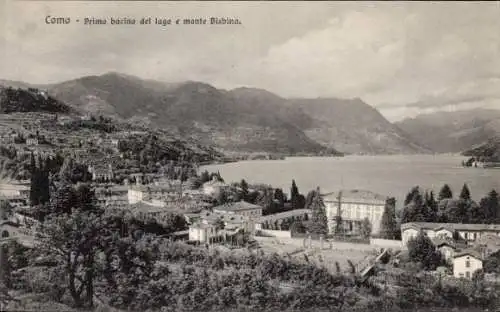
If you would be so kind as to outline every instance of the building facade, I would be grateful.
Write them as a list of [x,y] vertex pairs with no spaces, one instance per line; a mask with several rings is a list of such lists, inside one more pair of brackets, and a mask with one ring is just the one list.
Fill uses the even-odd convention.
[[386,203],[387,197],[369,191],[359,190],[351,190],[347,191],[342,191],[335,193],[328,193],[323,195],[323,200],[326,208],[326,212],[328,223],[329,232],[333,234],[336,224],[336,217],[340,214],[343,221],[343,228],[346,233],[359,233],[363,221],[366,217],[370,221],[372,228],[372,234],[377,234],[380,230],[380,224]]
[[257,205],[252,204],[241,200],[242,201],[229,203],[222,205],[214,207],[213,210],[215,212],[227,214],[235,214],[245,216],[251,219],[258,220],[262,215],[262,207]]
[[479,270],[483,269],[483,261],[481,255],[475,251],[469,250],[470,251],[465,251],[455,254],[453,260],[453,273],[454,277],[459,278],[463,278],[472,279],[474,273]]
[[430,239],[437,237],[458,238],[472,244],[481,239],[481,237],[488,235],[500,236],[500,225],[496,224],[468,224],[446,223],[415,222],[414,222],[410,223],[401,224],[402,246],[407,246],[408,241],[413,238],[415,238],[422,230]]

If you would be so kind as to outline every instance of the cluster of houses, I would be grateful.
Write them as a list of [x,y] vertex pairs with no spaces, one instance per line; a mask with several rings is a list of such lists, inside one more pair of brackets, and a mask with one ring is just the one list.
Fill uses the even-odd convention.
[[416,237],[422,232],[430,238],[436,249],[440,251],[445,259],[453,266],[453,275],[458,278],[471,278],[475,272],[482,269],[484,260],[493,253],[500,251],[500,225],[496,224],[467,224],[445,223],[413,222],[415,223],[406,223],[401,225],[402,241],[402,247],[406,248],[410,240]]

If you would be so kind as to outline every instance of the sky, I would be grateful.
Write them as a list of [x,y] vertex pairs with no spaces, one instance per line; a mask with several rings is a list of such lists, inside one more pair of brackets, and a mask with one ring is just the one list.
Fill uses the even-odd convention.
[[[478,107],[500,108],[500,2],[215,2],[185,2],[23,1],[6,0],[0,3],[0,68],[0,78],[37,84],[54,83],[89,75],[99,75],[111,71],[169,82],[190,80],[206,82],[220,88],[229,89],[242,86],[262,88],[284,97],[325,97],[360,98],[380,110],[385,117],[393,121],[439,110],[452,111]],[[142,17],[182,19],[189,18],[228,17],[241,19],[241,25],[87,25],[75,21],[86,18],[135,18],[137,23]],[[55,17],[71,17],[71,23],[64,25],[45,24],[47,15]]]

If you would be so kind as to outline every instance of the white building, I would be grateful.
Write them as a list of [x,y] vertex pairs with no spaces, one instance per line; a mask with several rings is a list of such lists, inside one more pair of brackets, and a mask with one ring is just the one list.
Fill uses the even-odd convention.
[[128,192],[127,196],[129,204],[133,204],[144,201],[160,200],[165,201],[169,198],[178,198],[179,194],[178,190],[170,185],[129,185]]
[[214,178],[212,181],[209,181],[203,184],[203,191],[205,195],[213,197],[217,197],[222,191],[229,190],[230,188],[231,187],[227,184],[219,181]]
[[[249,233],[254,233],[254,226],[250,218],[240,215],[235,215],[215,212],[203,211],[199,214],[199,220],[190,226],[189,231],[189,241],[209,242],[211,239],[220,238],[226,235],[233,235],[236,233],[241,231]],[[223,228],[218,224],[220,221],[224,224]]]
[[459,278],[464,278],[471,279],[476,271],[483,269],[483,262],[482,257],[477,251],[471,250],[467,250],[462,252],[455,254],[453,260],[453,273],[454,277]]
[[29,196],[30,190],[30,186],[29,182],[19,182],[15,183],[6,183],[0,184],[0,197],[13,198],[28,198]]
[[222,205],[214,207],[213,210],[215,212],[227,214],[233,214],[245,216],[255,220],[259,219],[262,215],[262,207],[257,205],[252,204],[241,200],[242,201],[229,203]]
[[406,246],[409,240],[417,236],[422,230],[429,238],[440,237],[446,237],[451,238],[455,235],[464,240],[472,243],[478,240],[485,235],[493,235],[500,236],[500,224],[468,224],[446,223],[415,222],[411,223],[406,223],[401,225],[402,242],[403,246]]
[[339,211],[343,222],[344,230],[348,233],[358,233],[363,220],[366,218],[371,222],[372,230],[372,234],[377,234],[380,230],[380,224],[387,198],[386,196],[381,195],[365,190],[351,190],[347,191],[341,191],[337,193],[331,193],[323,194],[323,199],[326,209],[325,208],[328,221],[329,233],[333,232],[336,225],[335,219]]

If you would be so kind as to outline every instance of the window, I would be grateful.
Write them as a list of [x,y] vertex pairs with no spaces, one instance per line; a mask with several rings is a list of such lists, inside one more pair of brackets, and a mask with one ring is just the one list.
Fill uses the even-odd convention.
[[5,230],[2,232],[2,238],[6,238],[9,237],[9,232]]
[[468,270],[466,273],[466,278],[470,278],[470,273]]
[[466,260],[465,264],[466,268],[470,268],[470,260]]
[[459,276],[461,278],[465,277],[464,276],[464,273],[460,273]]

